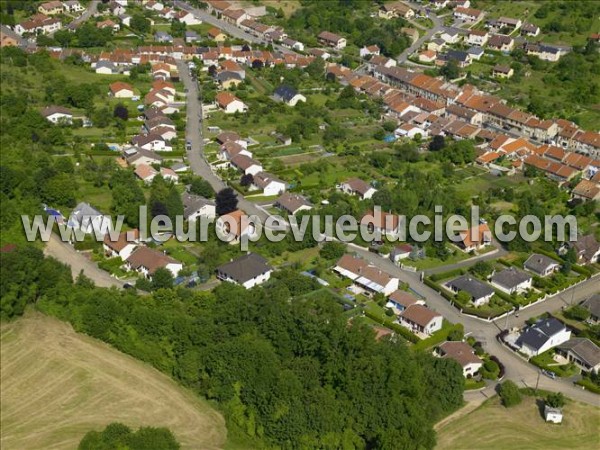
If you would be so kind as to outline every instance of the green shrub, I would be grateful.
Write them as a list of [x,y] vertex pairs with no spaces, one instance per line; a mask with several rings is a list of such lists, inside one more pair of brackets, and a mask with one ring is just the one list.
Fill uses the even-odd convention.
[[514,382],[508,380],[503,383],[499,385],[498,393],[502,402],[505,407],[512,407],[517,405],[521,403],[522,399],[521,394],[517,386]]

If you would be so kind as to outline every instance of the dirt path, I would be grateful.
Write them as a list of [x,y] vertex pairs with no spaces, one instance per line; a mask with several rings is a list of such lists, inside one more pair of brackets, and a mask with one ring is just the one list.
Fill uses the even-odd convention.
[[51,256],[62,262],[71,266],[73,277],[77,277],[82,270],[86,276],[94,281],[97,286],[102,287],[123,287],[123,282],[113,277],[107,272],[100,269],[95,262],[91,261],[85,257],[82,253],[78,252],[70,245],[61,241],[55,234],[52,234],[50,239],[46,245],[44,251],[47,256]]
[[171,429],[184,448],[214,450],[222,448],[226,440],[226,428],[222,416],[194,394],[180,387],[164,374],[94,339],[74,332],[68,324],[35,312],[28,312],[25,317],[13,323],[0,325],[1,339],[0,447],[4,450],[51,449],[74,449],[87,431],[101,429],[111,422],[121,422],[133,428],[141,426],[165,426]]

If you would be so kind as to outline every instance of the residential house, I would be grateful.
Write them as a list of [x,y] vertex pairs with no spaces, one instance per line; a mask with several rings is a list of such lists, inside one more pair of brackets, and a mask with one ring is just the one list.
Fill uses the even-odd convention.
[[186,44],[193,44],[199,41],[200,37],[197,32],[193,31],[189,30],[191,31],[186,31],[184,36]]
[[65,107],[59,106],[48,106],[43,109],[41,113],[47,120],[55,124],[64,124],[68,125],[72,124],[73,115],[71,111]]
[[443,317],[437,313],[423,305],[416,304],[410,306],[399,315],[399,324],[407,328],[415,334],[428,336],[442,329],[443,322]]
[[238,244],[242,238],[252,238],[256,232],[256,225],[251,221],[249,219],[245,212],[241,210],[235,210],[235,211],[222,215],[216,220],[215,228],[218,234],[222,236],[227,237],[230,244]]
[[230,160],[231,166],[239,170],[246,175],[250,174],[254,176],[263,170],[261,163],[243,154],[239,154],[235,156]]
[[496,273],[491,277],[491,284],[498,289],[506,294],[521,293],[532,288],[532,276],[513,267],[511,267]]
[[150,133],[145,135],[143,134],[138,135],[132,138],[132,144],[140,148],[140,149],[156,151],[172,151],[172,146],[167,145],[166,139],[160,135],[156,133]]
[[179,176],[173,169],[166,167],[161,167],[160,170],[160,174],[162,178],[166,180],[176,184],[179,180]]
[[522,36],[529,36],[534,37],[538,36],[540,32],[540,28],[537,26],[533,24],[526,22],[522,24],[520,32]]
[[401,1],[396,1],[396,2],[384,4],[381,7],[378,12],[379,17],[384,19],[388,19],[399,18],[410,19],[415,16],[415,12],[410,6],[405,3]]
[[341,50],[346,47],[346,39],[336,34],[326,31],[322,31],[318,36],[318,41],[322,44],[333,48],[337,50]]
[[600,321],[600,293],[598,293],[593,295],[580,304],[590,312],[590,316],[588,319],[589,322],[593,324],[598,324]]
[[201,196],[192,194],[188,192],[184,192],[182,195],[182,201],[184,208],[184,218],[189,221],[194,221],[201,217],[205,217],[209,219],[214,219],[216,216],[216,205],[214,201],[205,198]]
[[461,36],[457,30],[448,28],[449,29],[445,29],[440,35],[440,38],[447,44],[455,44],[459,42],[461,37]]
[[481,47],[475,46],[468,49],[467,48],[467,52],[471,61],[476,60],[480,60],[482,56],[483,57],[484,53],[485,53],[483,48]]
[[15,25],[14,30],[18,35],[22,36],[25,34],[35,34],[39,33],[44,34],[50,34],[62,28],[62,23],[60,19],[56,18],[47,17],[42,14],[38,14],[32,18]]
[[477,9],[459,6],[454,9],[453,14],[454,18],[466,22],[476,22],[482,19],[484,15],[483,11]]
[[380,48],[376,45],[373,45],[369,46],[365,46],[360,49],[359,54],[361,58],[364,58],[368,56],[375,55],[379,55],[380,53]]
[[151,165],[152,164],[160,164],[164,158],[158,154],[153,151],[134,147],[124,151],[124,157],[128,165],[136,167],[141,164]]
[[98,61],[95,66],[95,73],[99,74],[108,75],[117,75],[119,74],[119,70],[117,66],[113,63],[109,61]]
[[503,52],[507,53],[513,50],[514,46],[514,41],[511,37],[504,35],[492,35],[488,41],[487,47],[494,50]]
[[224,32],[217,28],[211,28],[208,32],[208,37],[218,43],[223,42],[227,39],[227,35]]
[[569,244],[574,247],[577,254],[578,262],[580,264],[586,264],[597,263],[600,258],[600,245],[593,234],[587,235],[579,235],[576,241]]
[[120,29],[120,25],[109,19],[105,19],[107,20],[101,21],[96,23],[96,27],[100,29],[110,28],[113,32],[118,32]]
[[124,261],[130,256],[139,243],[139,230],[135,229],[134,230],[124,231],[119,234],[117,240],[112,240],[110,234],[108,233],[104,236],[103,245],[103,249],[106,256],[111,258],[114,257],[118,257]]
[[555,260],[547,256],[539,254],[533,254],[524,262],[524,268],[536,274],[541,277],[545,277],[555,272],[560,268],[560,264]]
[[458,234],[460,238],[457,244],[463,251],[468,252],[479,250],[491,244],[492,240],[492,234],[487,224],[479,224],[472,228]]
[[222,145],[218,153],[219,159],[224,160],[230,160],[234,157],[238,155],[244,155],[252,159],[252,153],[243,146],[238,143],[234,141],[228,141]]
[[222,20],[229,23],[239,26],[244,20],[249,19],[249,17],[243,9],[228,9],[222,13]]
[[102,236],[107,233],[111,225],[109,219],[99,211],[92,207],[89,203],[81,202],[72,211],[67,223],[67,226],[75,230],[79,230],[86,234],[94,234]]
[[552,348],[567,342],[571,336],[571,331],[566,328],[564,324],[559,321],[555,318],[550,318],[541,320],[522,331],[516,343],[520,351],[529,357],[538,355]]
[[162,31],[157,31],[154,35],[154,41],[162,43],[171,43],[173,42],[173,38],[169,33]]
[[70,0],[62,2],[62,3],[66,12],[75,13],[81,12],[85,10],[85,8],[81,5],[79,1],[75,0]]
[[467,37],[466,42],[471,45],[484,46],[487,42],[490,36],[488,32],[484,30],[469,30]]
[[295,106],[299,101],[306,102],[306,97],[301,94],[294,88],[290,86],[286,85],[282,85],[275,89],[273,96],[274,99],[279,102],[283,102],[289,106]]
[[269,280],[273,269],[268,263],[266,259],[255,253],[249,253],[220,266],[216,269],[217,277],[222,280],[240,285],[247,289],[257,286]]
[[261,191],[262,189],[263,195],[268,196],[280,195],[285,192],[287,186],[286,183],[269,173],[260,171],[253,176],[252,186]]
[[134,172],[136,176],[146,184],[150,184],[158,174],[159,172],[149,165],[145,164],[140,164],[135,167]]
[[511,67],[497,64],[493,67],[492,72],[492,76],[496,78],[506,78],[504,79],[510,78],[514,75],[514,71]]
[[394,247],[390,253],[390,258],[393,262],[397,264],[402,260],[410,257],[416,249],[412,245],[407,243],[403,243],[398,245]]
[[445,286],[451,291],[457,293],[463,291],[470,295],[472,303],[477,307],[487,304],[494,294],[494,290],[488,285],[470,275],[465,275],[447,282]]
[[464,378],[470,378],[476,374],[480,370],[483,365],[483,361],[476,355],[473,348],[465,342],[459,341],[447,341],[439,345],[436,350],[436,354],[441,357],[451,359],[457,362],[462,368]]
[[338,185],[338,189],[347,194],[352,195],[358,195],[361,200],[370,199],[377,190],[363,180],[356,178],[352,178]]
[[363,216],[360,221],[360,226],[367,229],[371,233],[375,233],[384,236],[397,236],[400,232],[401,224],[399,215],[394,214],[378,210],[376,214],[374,210],[369,210]]
[[427,63],[431,63],[435,61],[437,53],[435,51],[431,50],[425,50],[418,54],[419,63],[420,62]]
[[304,197],[298,194],[287,192],[285,192],[275,201],[274,206],[286,212],[290,215],[294,215],[301,211],[307,211],[312,209],[313,205]]
[[240,74],[236,72],[227,71],[223,71],[216,74],[216,79],[222,89],[229,89],[232,87],[236,87],[243,82],[243,78]]
[[600,200],[600,184],[590,180],[582,179],[572,191],[573,198],[580,199],[587,201],[591,201]]
[[18,46],[19,44],[18,36],[16,34],[10,35],[9,32],[4,32],[6,31],[2,30],[0,32],[0,48],[2,48],[12,46]]
[[187,11],[182,10],[180,11],[179,11],[175,14],[174,19],[189,26],[190,25],[198,25],[202,23],[203,22],[192,13]]
[[118,82],[112,83],[109,87],[109,95],[115,98],[132,98],[134,95],[134,91],[132,86],[127,83],[122,82]]
[[589,339],[585,338],[572,338],[556,347],[555,351],[557,355],[566,359],[569,363],[573,363],[584,372],[598,374],[600,370],[600,348],[593,342]]
[[392,309],[396,315],[398,315],[411,306],[417,304],[421,305],[425,305],[425,301],[417,298],[408,292],[401,290],[396,290],[389,295],[386,307]]
[[39,12],[45,15],[56,15],[64,13],[64,6],[60,1],[56,0],[57,1],[53,1],[42,3],[38,8]]
[[387,296],[398,289],[399,279],[382,270],[374,265],[359,257],[347,254],[344,254],[338,261],[333,269],[337,273],[342,276],[351,279],[357,288],[369,295],[380,293]]
[[126,260],[126,266],[128,271],[135,271],[142,275],[146,278],[151,280],[156,271],[160,268],[168,269],[175,278],[183,268],[183,264],[175,259],[167,255],[160,251],[144,246],[138,246]]
[[219,92],[216,96],[215,101],[218,107],[224,110],[224,112],[228,114],[232,114],[237,112],[242,113],[246,112],[248,109],[247,105],[231,93],[227,92]]

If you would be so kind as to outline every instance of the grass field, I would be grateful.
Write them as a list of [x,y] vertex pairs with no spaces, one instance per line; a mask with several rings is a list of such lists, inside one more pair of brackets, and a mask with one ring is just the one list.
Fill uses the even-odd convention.
[[1,422],[0,447],[7,450],[48,449],[74,449],[87,430],[102,430],[110,422],[121,422],[133,428],[141,426],[165,426],[171,429],[184,449],[216,449],[225,447],[226,433],[224,420],[221,415],[192,393],[179,387],[170,379],[156,370],[89,337],[75,333],[69,325],[39,313],[29,312],[26,316],[13,323],[1,324]]
[[475,449],[480,450],[488,449],[499,450],[505,449],[516,450],[522,449],[533,450],[538,449],[542,450],[564,449],[581,450],[598,448],[600,440],[598,432],[600,428],[600,409],[591,406],[569,401],[563,410],[564,416],[563,423],[559,425],[545,423],[539,411],[534,398],[525,396],[521,405],[508,409],[500,405],[498,397],[494,397],[475,410],[443,425],[438,430],[438,443],[436,450],[452,449],[457,450]]

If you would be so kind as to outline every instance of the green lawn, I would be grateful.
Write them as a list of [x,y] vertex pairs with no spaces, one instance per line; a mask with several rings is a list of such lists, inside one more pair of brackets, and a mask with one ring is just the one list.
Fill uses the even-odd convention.
[[443,425],[438,429],[436,450],[561,450],[568,449],[589,450],[596,449],[598,444],[598,429],[600,429],[600,408],[575,402],[569,400],[563,410],[564,414],[563,423],[559,425],[546,423],[542,416],[534,398],[526,396],[520,405],[510,408],[503,407],[496,395],[474,411],[463,415]]

